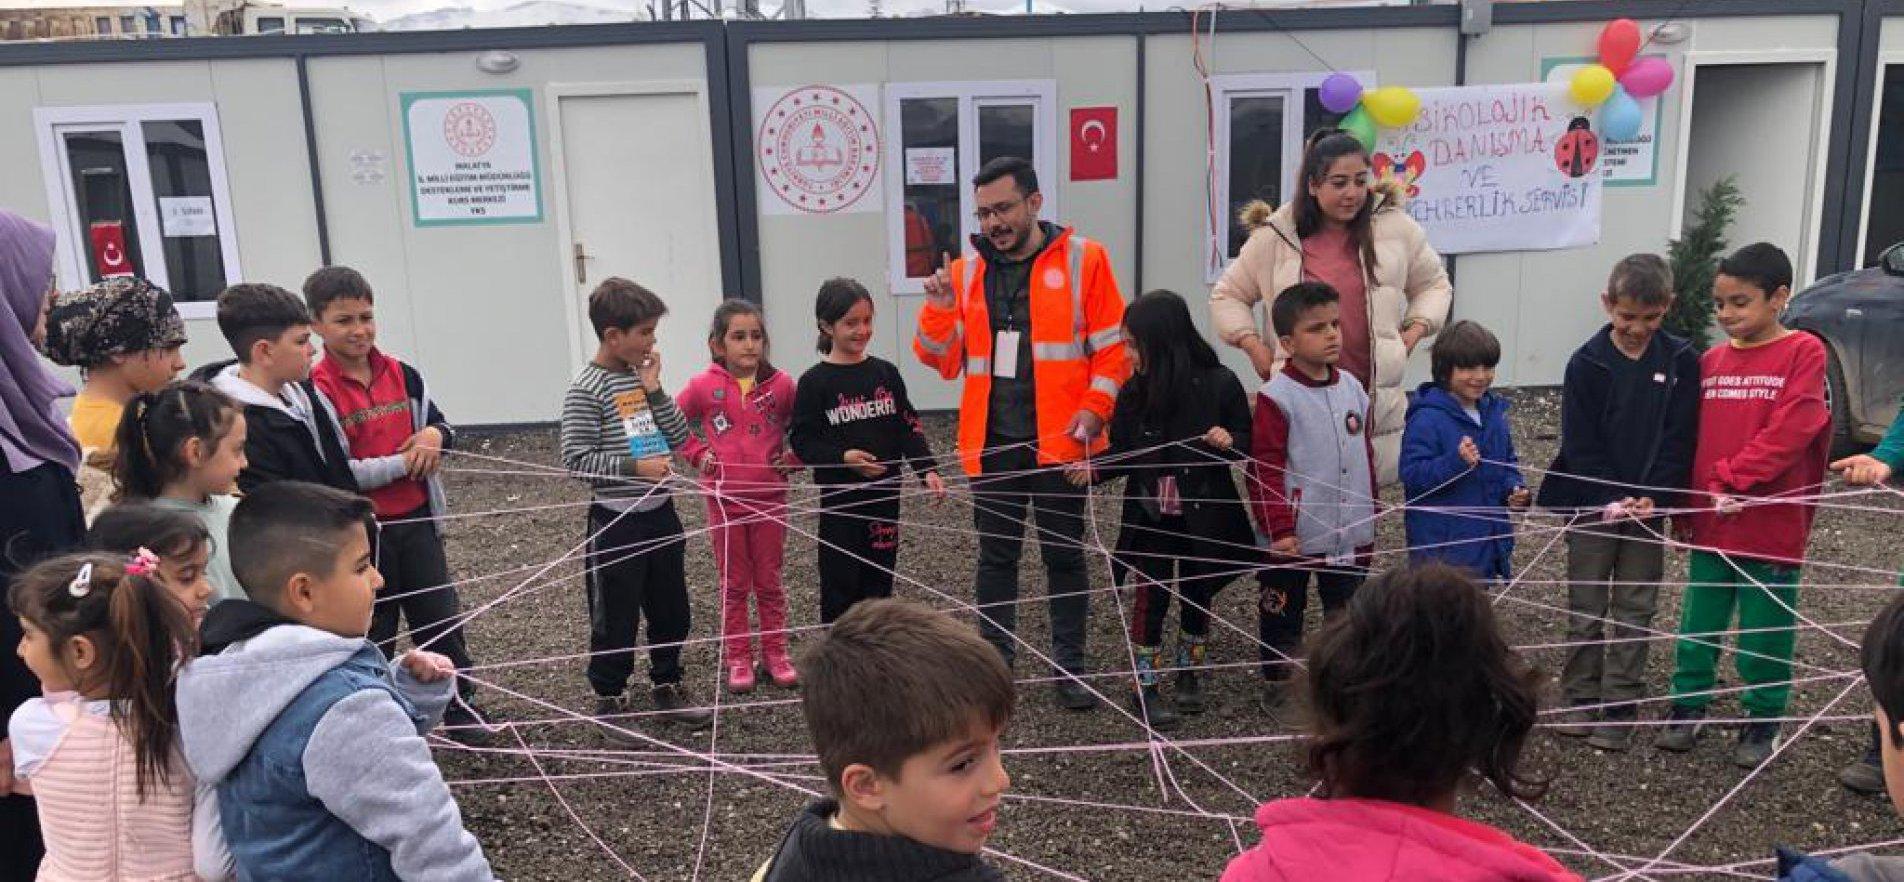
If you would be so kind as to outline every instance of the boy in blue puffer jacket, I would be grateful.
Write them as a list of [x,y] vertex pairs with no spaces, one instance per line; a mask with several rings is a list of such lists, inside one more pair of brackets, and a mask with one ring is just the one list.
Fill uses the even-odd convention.
[[1422,384],[1408,410],[1399,467],[1408,505],[1403,518],[1412,562],[1439,561],[1467,569],[1483,579],[1506,579],[1512,571],[1513,529],[1508,510],[1524,510],[1532,499],[1519,470],[1507,417],[1508,401],[1490,391],[1500,354],[1500,343],[1492,333],[1472,321],[1460,321],[1447,328],[1435,341],[1431,358],[1433,382]]

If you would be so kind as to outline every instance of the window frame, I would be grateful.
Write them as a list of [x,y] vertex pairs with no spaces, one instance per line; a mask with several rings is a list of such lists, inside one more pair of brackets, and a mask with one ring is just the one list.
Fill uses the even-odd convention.
[[958,99],[958,126],[959,250],[963,254],[969,236],[975,233],[973,192],[966,184],[977,172],[979,145],[978,119],[980,107],[1031,106],[1033,123],[1034,168],[1039,178],[1044,206],[1040,216],[1049,219],[1059,217],[1057,186],[1060,168],[1057,138],[1058,129],[1056,84],[1054,80],[1002,80],[994,81],[924,82],[891,83],[885,86],[884,117],[887,121],[885,161],[886,216],[889,288],[893,295],[924,295],[924,279],[906,276],[905,210],[905,173],[902,101],[924,99]]
[[[1306,94],[1336,72],[1326,71],[1228,74],[1210,77],[1215,123],[1211,127],[1213,165],[1204,196],[1204,215],[1201,247],[1206,284],[1215,284],[1233,259],[1227,253],[1229,221],[1227,214],[1219,217],[1216,207],[1228,212],[1231,163],[1230,139],[1233,101],[1238,98],[1281,97],[1283,101],[1283,164],[1281,186],[1283,193],[1293,193],[1306,131]],[[1377,88],[1377,80],[1373,71],[1348,71],[1367,89]]]
[[[65,133],[111,131],[119,133],[126,160],[128,184],[133,194],[131,234],[138,236],[146,280],[169,291],[172,287],[163,244],[162,226],[151,178],[144,126],[148,122],[190,121],[199,123],[204,134],[220,256],[228,285],[244,278],[240,260],[236,221],[233,215],[216,105],[208,103],[109,105],[34,108],[34,120],[49,208],[56,231],[56,272],[61,290],[75,290],[90,284],[86,231],[79,228],[81,213],[75,197],[70,159],[62,138]],[[177,301],[180,315],[187,320],[216,318],[215,301]]]

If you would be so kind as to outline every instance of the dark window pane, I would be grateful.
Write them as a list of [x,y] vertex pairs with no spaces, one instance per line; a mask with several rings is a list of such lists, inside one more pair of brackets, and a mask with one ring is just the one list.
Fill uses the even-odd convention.
[[[908,278],[928,277],[935,271],[941,254],[959,252],[960,212],[960,179],[957,153],[959,105],[958,98],[901,99],[902,173],[907,181],[903,190],[903,232],[906,255],[905,271]],[[952,159],[942,167],[949,171],[939,183],[912,184],[910,150],[944,150]]]
[[979,165],[1002,156],[1013,156],[1031,161],[1036,165],[1033,106],[1023,104],[980,106],[977,110],[980,148]]
[[[143,128],[154,201],[161,220],[161,232],[171,291],[177,301],[212,301],[226,284],[220,240],[216,232],[216,220],[209,162],[202,124],[196,120],[144,122]],[[177,214],[185,209],[202,219],[207,208],[214,212],[210,231]]]
[[1234,258],[1249,234],[1235,216],[1244,205],[1260,199],[1275,207],[1282,204],[1284,100],[1281,96],[1240,96],[1230,100],[1229,171],[1227,213],[1227,255]]
[[284,30],[285,22],[284,18],[280,17],[260,17],[257,21],[257,28],[259,33],[279,33]]
[[1877,124],[1878,133],[1869,201],[1869,217],[1863,266],[1875,265],[1884,251],[1893,245],[1904,241],[1904,64],[1889,64],[1884,67],[1883,91]]
[[125,34],[131,34],[136,31],[135,16],[126,15],[120,17],[120,33]]
[[1318,87],[1304,90],[1303,136],[1305,140],[1318,129],[1329,127],[1338,127],[1347,114],[1333,113],[1322,106]]
[[109,35],[112,31],[110,16],[98,16],[95,21],[95,28],[97,33],[101,35]]
[[145,275],[121,134],[116,131],[98,132],[67,132],[62,135],[70,165],[81,234],[85,239],[79,245],[88,256],[87,263],[89,280],[95,282],[102,278],[100,258],[92,243],[94,225],[117,225],[121,231],[129,266],[134,275]]
[[173,15],[169,19],[169,25],[171,34],[176,35],[184,35],[186,31],[186,17]]
[[333,18],[298,18],[295,31],[300,34],[333,34],[350,32],[343,19]]

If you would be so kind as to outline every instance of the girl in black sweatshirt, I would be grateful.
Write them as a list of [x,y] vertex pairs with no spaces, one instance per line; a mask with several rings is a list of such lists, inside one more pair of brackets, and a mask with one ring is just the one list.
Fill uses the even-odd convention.
[[900,465],[909,465],[935,497],[943,498],[945,488],[897,367],[865,352],[872,335],[873,305],[867,289],[852,279],[832,279],[822,285],[814,307],[823,361],[803,374],[797,386],[789,439],[792,449],[822,487],[818,563],[821,585],[821,622],[829,625],[860,599],[891,596],[898,543]]

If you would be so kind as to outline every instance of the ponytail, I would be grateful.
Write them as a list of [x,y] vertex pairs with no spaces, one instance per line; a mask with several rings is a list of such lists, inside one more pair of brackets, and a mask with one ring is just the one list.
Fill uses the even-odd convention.
[[207,456],[233,428],[239,406],[223,393],[202,382],[189,380],[174,383],[160,390],[136,394],[126,405],[116,435],[116,452],[111,472],[118,486],[114,501],[158,498],[166,486],[186,476],[189,470],[182,453],[187,441],[198,439]]
[[98,663],[92,670],[75,673],[75,686],[84,692],[103,693],[110,701],[110,715],[118,730],[134,748],[136,790],[142,798],[154,785],[171,783],[178,743],[178,716],[173,692],[175,671],[193,640],[187,612],[159,585],[153,572],[158,560],[148,552],[131,557],[94,553],[68,555],[43,562],[18,576],[7,597],[13,613],[41,628],[58,655],[74,637],[86,636],[96,647]]

